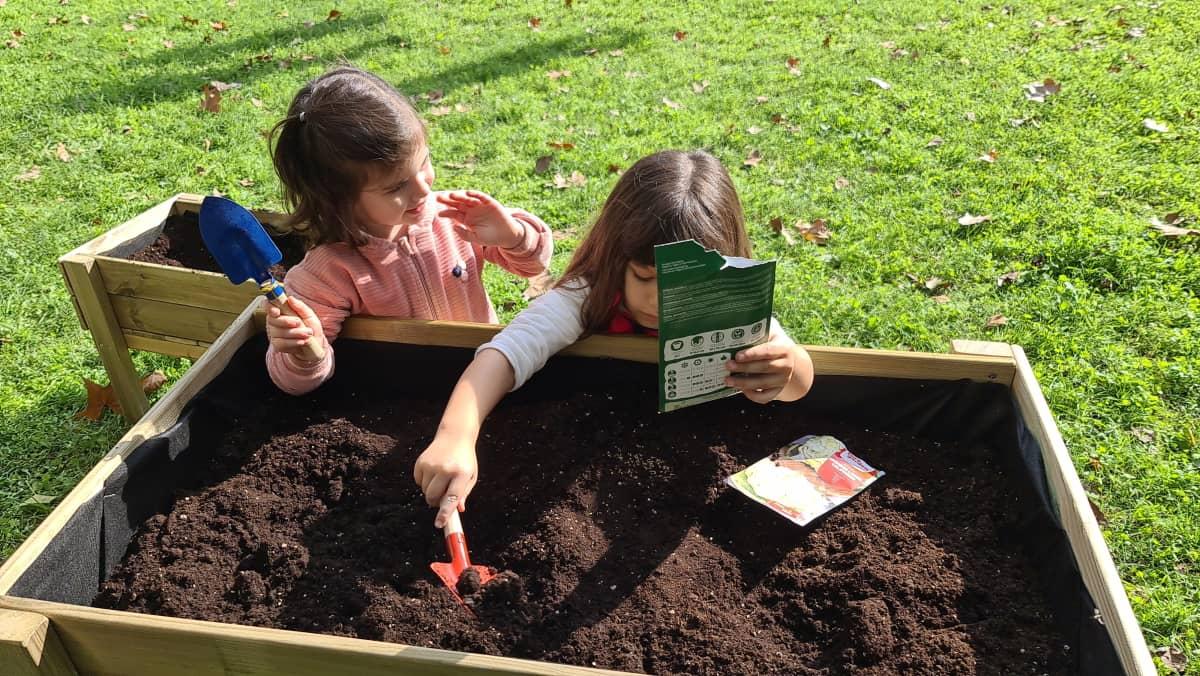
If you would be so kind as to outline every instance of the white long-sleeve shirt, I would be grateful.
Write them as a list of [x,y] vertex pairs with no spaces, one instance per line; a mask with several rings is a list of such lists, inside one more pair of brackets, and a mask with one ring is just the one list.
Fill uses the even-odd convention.
[[[489,342],[480,346],[475,354],[486,349],[494,349],[504,355],[514,371],[514,392],[543,367],[550,357],[579,340],[585,331],[582,319],[582,307],[591,289],[582,286],[574,288],[555,288],[535,300]],[[791,341],[777,320],[772,316],[771,333]]]

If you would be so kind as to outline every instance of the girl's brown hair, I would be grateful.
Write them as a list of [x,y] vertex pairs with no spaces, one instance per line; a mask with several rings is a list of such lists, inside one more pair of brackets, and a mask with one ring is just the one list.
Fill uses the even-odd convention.
[[281,182],[285,202],[292,209],[287,225],[293,227],[307,225],[313,243],[346,242],[358,245],[366,242],[365,235],[354,223],[353,213],[359,194],[370,178],[370,171],[388,171],[409,160],[426,137],[423,123],[407,99],[388,83],[374,74],[349,66],[342,66],[329,71],[304,86],[293,98],[286,117],[278,122],[270,132],[270,142],[274,165]]
[[653,266],[655,245],[691,239],[724,255],[747,257],[751,255],[750,241],[744,226],[743,211],[729,174],[718,160],[706,152],[662,151],[641,159],[623,174],[611,192],[595,222],[572,258],[558,285],[586,285],[591,288],[582,308],[583,324],[588,333],[604,329],[611,318],[614,300],[622,290],[628,261]]

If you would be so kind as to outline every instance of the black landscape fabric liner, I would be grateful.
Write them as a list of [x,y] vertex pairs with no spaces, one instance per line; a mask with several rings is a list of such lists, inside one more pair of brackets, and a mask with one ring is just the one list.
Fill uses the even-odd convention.
[[[1040,564],[1041,584],[1063,634],[1077,647],[1078,671],[1084,674],[1122,674],[1117,652],[1082,581],[1068,541],[1050,501],[1040,447],[1016,413],[1010,391],[1005,386],[964,381],[934,381],[842,376],[821,376],[807,398],[795,404],[870,429],[909,434],[935,439],[985,443],[1007,462],[1018,463],[1036,500],[1022,501],[1038,509],[1024,515],[1027,555]],[[87,606],[119,563],[138,527],[147,518],[170,509],[175,487],[204,461],[204,450],[213,448],[224,429],[222,422],[239,399],[274,387],[267,378],[263,360],[267,340],[260,334],[246,343],[233,357],[229,365],[186,406],[178,422],[166,431],[141,443],[106,481],[102,493],[83,504],[10,590],[11,595]],[[343,340],[337,342],[337,374],[312,396],[323,397],[421,396],[445,399],[474,352],[464,349]],[[637,378],[654,379],[654,365],[605,359],[558,357],[511,398],[549,399],[568,388],[576,389]],[[392,377],[354,377],[364,374],[403,374]]]

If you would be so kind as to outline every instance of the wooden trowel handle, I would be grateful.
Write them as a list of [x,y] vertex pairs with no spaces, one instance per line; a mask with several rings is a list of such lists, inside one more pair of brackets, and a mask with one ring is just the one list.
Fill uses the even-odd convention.
[[[315,363],[323,360],[325,353],[325,342],[323,336],[313,336],[308,343],[300,347],[295,356],[303,361]],[[288,302],[288,298],[281,285],[276,282],[270,288],[266,288],[269,284],[264,284],[264,294],[270,303],[278,307],[282,315],[296,317],[298,316]]]

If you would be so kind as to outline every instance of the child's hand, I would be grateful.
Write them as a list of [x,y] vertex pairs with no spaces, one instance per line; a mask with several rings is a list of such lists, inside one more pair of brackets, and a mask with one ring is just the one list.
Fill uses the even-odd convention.
[[267,308],[266,329],[270,344],[277,352],[287,353],[302,361],[308,361],[312,351],[306,347],[311,340],[324,340],[322,325],[315,313],[308,305],[294,296],[288,296],[287,303],[296,316],[284,315],[279,308],[263,299]]
[[418,458],[414,470],[414,479],[421,488],[429,505],[439,509],[434,522],[435,527],[442,528],[454,510],[464,511],[466,499],[477,481],[477,463],[473,443],[464,443],[453,437],[438,435]]
[[726,368],[733,373],[725,378],[725,385],[739,390],[752,401],[764,404],[776,399],[795,400],[805,395],[812,384],[812,364],[807,352],[785,335],[772,331],[767,342],[744,350],[735,355],[735,359],[726,363]]
[[465,241],[485,246],[496,246],[506,249],[514,248],[524,240],[525,227],[511,216],[506,208],[489,195],[478,191],[468,190],[451,192],[437,195],[438,201],[446,207],[438,215],[456,220],[466,225],[455,225],[455,231]]

